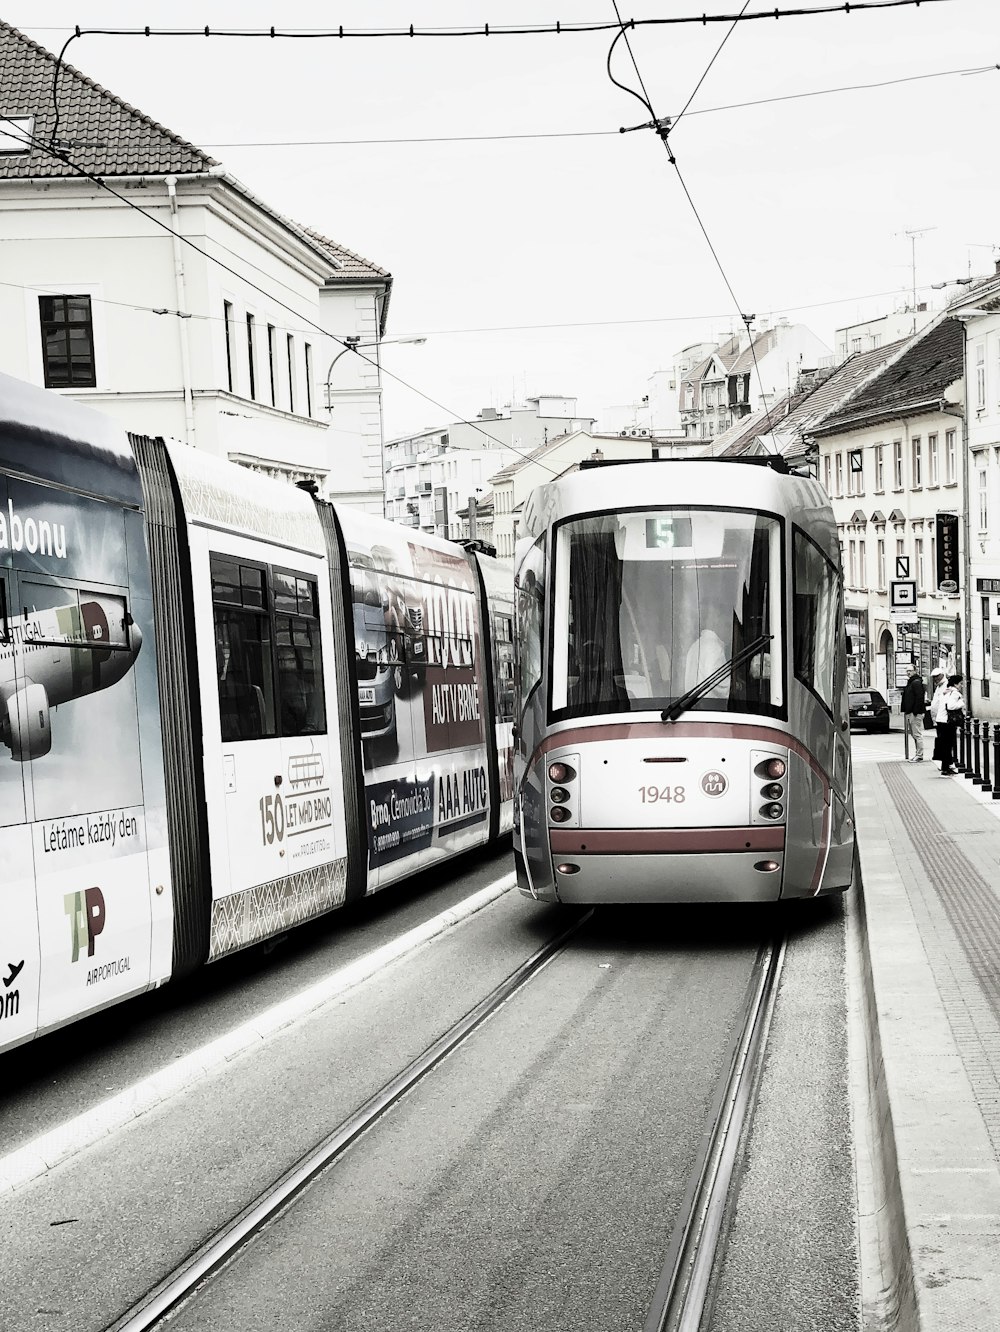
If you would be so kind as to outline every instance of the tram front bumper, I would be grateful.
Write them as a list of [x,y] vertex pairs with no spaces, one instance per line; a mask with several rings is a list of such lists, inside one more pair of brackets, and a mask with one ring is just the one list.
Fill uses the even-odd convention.
[[764,827],[605,830],[549,829],[555,893],[560,901],[578,903],[617,902],[680,902],[773,901],[782,896],[784,829],[781,825]]
[[[582,854],[554,857],[554,881],[558,901],[577,904],[674,902],[678,903],[774,901],[781,897],[782,863],[780,854],[762,855],[758,850],[710,857],[700,854]],[[561,872],[560,866],[574,867]]]

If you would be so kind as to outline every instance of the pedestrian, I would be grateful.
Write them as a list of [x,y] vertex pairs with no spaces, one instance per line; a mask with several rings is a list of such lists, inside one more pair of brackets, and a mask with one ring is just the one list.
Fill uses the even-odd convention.
[[940,758],[942,775],[953,775],[955,771],[955,744],[957,727],[964,719],[964,698],[960,687],[963,681],[961,673],[944,678],[935,692],[932,702],[932,717],[937,727],[938,741],[935,747],[935,757]]
[[944,701],[947,690],[947,677],[943,668],[937,667],[931,673],[931,681],[932,695],[929,706],[930,715],[936,732],[932,758],[937,761],[941,762],[945,747],[945,738],[943,729],[947,724],[947,714],[944,705]]
[[924,760],[923,737],[923,722],[926,705],[926,693],[924,683],[915,666],[911,665],[908,670],[908,678],[901,695],[901,710],[904,721],[905,746],[907,740],[912,742],[914,752],[912,757],[908,757],[908,761],[919,762]]

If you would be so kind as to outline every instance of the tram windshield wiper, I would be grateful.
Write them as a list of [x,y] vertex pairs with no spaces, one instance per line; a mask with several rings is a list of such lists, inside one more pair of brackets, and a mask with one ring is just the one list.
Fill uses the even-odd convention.
[[667,708],[662,711],[661,718],[663,722],[676,721],[680,715],[706,694],[717,684],[741,664],[756,654],[772,640],[773,634],[764,634],[755,639],[713,672],[677,699]]

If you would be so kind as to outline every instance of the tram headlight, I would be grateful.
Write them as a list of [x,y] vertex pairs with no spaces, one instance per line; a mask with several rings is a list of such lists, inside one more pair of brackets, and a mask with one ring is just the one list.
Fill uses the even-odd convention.
[[549,819],[555,823],[561,823],[567,821],[571,818],[571,811],[564,806],[556,805],[550,809]]
[[570,793],[566,788],[557,786],[550,791],[550,798],[554,804],[563,804],[569,801],[570,797]]
[[783,807],[780,803],[775,802],[762,806],[760,811],[761,815],[769,819],[774,820],[781,818],[784,812]]
[[763,767],[764,775],[772,779],[777,779],[783,777],[786,771],[786,764],[784,760],[780,758],[773,758],[766,761]]
[[780,799],[783,793],[783,786],[779,783],[770,783],[762,788],[762,795],[769,800],[774,801]]
[[551,781],[560,785],[573,780],[576,776],[576,771],[568,764],[561,762],[554,762],[548,766],[548,776]]

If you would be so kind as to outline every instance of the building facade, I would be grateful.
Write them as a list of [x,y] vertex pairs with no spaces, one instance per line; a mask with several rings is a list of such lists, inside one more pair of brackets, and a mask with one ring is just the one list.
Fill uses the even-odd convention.
[[57,59],[8,25],[0,22],[0,235],[7,273],[18,280],[0,287],[0,365],[7,373],[92,404],[137,433],[164,435],[288,480],[314,480],[324,495],[382,512],[380,380],[377,358],[365,353],[345,358],[335,406],[328,399],[328,369],[351,336],[360,347],[377,344],[384,331],[392,277],[387,272],[313,230],[283,217],[226,172],[222,165],[64,63],[58,70],[59,130],[52,102]]

